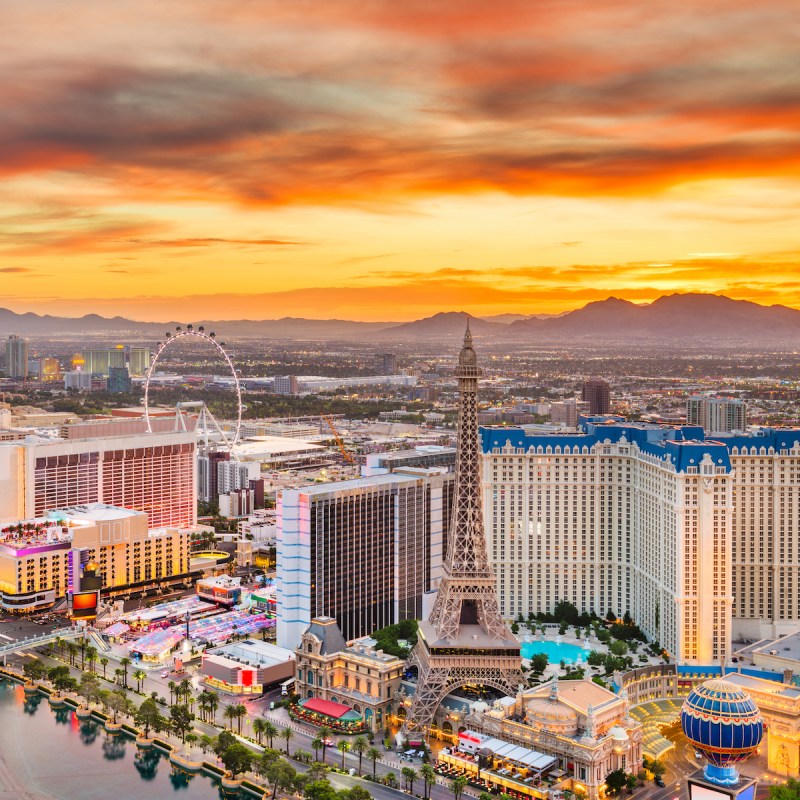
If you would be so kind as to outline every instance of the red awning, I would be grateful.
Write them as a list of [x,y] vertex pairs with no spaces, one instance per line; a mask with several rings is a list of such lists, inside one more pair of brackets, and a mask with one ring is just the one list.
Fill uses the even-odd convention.
[[342,704],[327,700],[315,698],[309,698],[303,702],[303,708],[308,710],[328,716],[335,719],[339,719],[351,710],[346,706]]

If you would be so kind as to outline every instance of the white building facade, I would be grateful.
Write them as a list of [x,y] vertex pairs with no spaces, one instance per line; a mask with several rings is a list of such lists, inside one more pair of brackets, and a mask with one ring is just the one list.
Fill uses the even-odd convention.
[[484,509],[489,551],[497,579],[501,612],[508,618],[552,610],[559,600],[569,600],[582,611],[630,613],[650,637],[659,641],[679,663],[711,664],[729,658],[732,638],[758,638],[792,631],[800,620],[800,431],[764,431],[753,435],[706,440],[701,429],[589,422],[577,435],[526,435],[523,430],[482,428]]

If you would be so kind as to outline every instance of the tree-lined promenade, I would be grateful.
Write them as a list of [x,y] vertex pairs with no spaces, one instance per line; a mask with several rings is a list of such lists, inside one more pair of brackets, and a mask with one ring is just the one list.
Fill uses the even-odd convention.
[[[142,669],[132,669],[129,659],[122,659],[112,673],[107,658],[85,643],[56,642],[56,649],[65,663],[48,666],[39,657],[25,661],[21,677],[61,694],[74,695],[81,708],[90,710],[114,724],[126,723],[145,740],[155,737],[186,757],[226,769],[231,780],[247,779],[262,786],[273,800],[279,796],[301,795],[312,800],[366,800],[371,796],[394,797],[400,786],[426,800],[433,798],[432,789],[436,789],[436,800],[443,800],[451,793],[436,784],[436,775],[431,765],[423,764],[419,770],[404,766],[399,775],[383,766],[384,754],[363,736],[344,738],[332,744],[330,730],[323,728],[310,741],[311,752],[291,747],[296,734],[292,727],[283,727],[263,717],[250,717],[244,703],[225,703],[216,692],[206,689],[196,693],[189,679],[168,683],[169,700],[155,691],[146,694],[141,690],[149,677]],[[372,783],[371,791],[355,779],[337,773],[348,773],[345,758],[349,755],[358,765],[349,772]],[[342,755],[332,759],[327,752],[332,749]],[[337,789],[335,785],[343,782],[354,784]]]

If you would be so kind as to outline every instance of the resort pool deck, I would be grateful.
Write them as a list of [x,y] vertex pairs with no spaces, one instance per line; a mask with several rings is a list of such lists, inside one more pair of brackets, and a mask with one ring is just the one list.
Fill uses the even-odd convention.
[[543,653],[547,656],[549,664],[558,664],[562,661],[573,666],[579,660],[584,664],[591,651],[575,644],[543,640],[538,641],[526,642],[521,644],[521,654],[523,658],[529,659],[538,653]]

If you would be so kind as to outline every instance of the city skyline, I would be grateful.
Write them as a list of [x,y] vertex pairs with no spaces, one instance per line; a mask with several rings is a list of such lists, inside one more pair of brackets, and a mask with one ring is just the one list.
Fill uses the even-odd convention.
[[406,321],[440,311],[558,313],[610,295],[642,303],[674,290],[724,293],[735,298],[800,307],[796,267],[797,125],[790,65],[794,62],[794,8],[789,2],[708,2],[699,8],[656,2],[641,8],[617,2],[467,4],[309,3],[245,5],[219,0],[202,4],[87,3],[64,15],[55,2],[33,7],[16,2],[5,9],[0,62],[16,80],[3,89],[4,124],[0,136],[0,307],[73,316],[89,312],[151,320],[208,315],[224,318],[294,316]]

